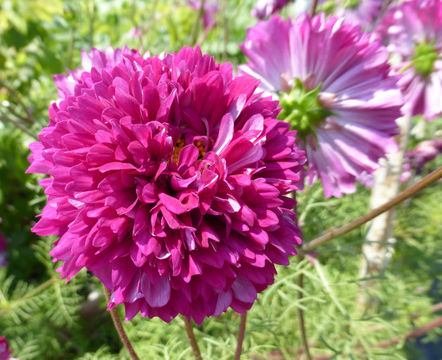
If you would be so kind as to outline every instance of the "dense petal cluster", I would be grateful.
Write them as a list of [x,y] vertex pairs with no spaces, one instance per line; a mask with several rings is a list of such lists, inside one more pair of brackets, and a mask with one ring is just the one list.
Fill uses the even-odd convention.
[[248,75],[233,78],[231,64],[218,65],[210,55],[202,55],[199,49],[184,48],[177,53],[156,57],[142,56],[126,49],[102,52],[95,50],[83,55],[83,67],[67,76],[56,76],[61,98],[49,108],[50,124],[38,135],[41,141],[31,144],[30,172],[50,174],[41,182],[49,199],[33,231],[40,235],[60,235],[51,253],[55,260],[62,260],[61,275],[68,280],[84,267],[93,272],[112,293],[110,307],[124,303],[128,320],[140,312],[145,317],[159,316],[167,322],[180,313],[200,324],[206,316],[219,315],[230,306],[236,311],[243,312],[251,307],[259,293],[274,281],[275,264],[288,264],[288,256],[295,254],[294,245],[300,244],[299,231],[295,225],[294,199],[286,195],[297,189],[300,170],[305,162],[304,153],[297,148],[294,133],[285,122],[275,119],[279,111],[277,102],[253,94],[259,82]]
[[292,0],[258,0],[256,4],[252,10],[251,14],[256,17],[260,19],[264,19],[274,14],[280,10],[285,6]]
[[390,9],[386,15],[376,27],[376,31],[386,44],[390,52],[394,55],[393,59],[398,63],[396,69],[401,75],[400,85],[403,89],[405,101],[404,112],[409,115],[418,115],[423,114],[426,119],[430,120],[442,114],[442,2],[438,0],[414,0],[405,2]]
[[395,120],[401,115],[400,110],[402,103],[401,93],[397,86],[397,79],[389,76],[390,68],[387,63],[388,53],[375,36],[361,32],[359,28],[334,17],[325,18],[323,14],[311,18],[304,14],[294,19],[285,21],[277,16],[266,22],[258,22],[256,26],[248,30],[246,40],[240,47],[249,59],[248,64],[241,67],[242,72],[250,74],[261,80],[260,90],[279,98],[283,107],[282,118],[291,121],[293,127],[299,130],[298,143],[305,149],[308,163],[307,181],[311,184],[318,176],[323,184],[325,196],[338,196],[355,191],[355,181],[378,168],[378,159],[397,148],[395,141],[392,137],[397,131]]

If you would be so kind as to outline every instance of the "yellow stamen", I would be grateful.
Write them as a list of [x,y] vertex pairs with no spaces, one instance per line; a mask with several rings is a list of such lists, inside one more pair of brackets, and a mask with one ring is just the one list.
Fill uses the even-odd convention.
[[180,138],[176,141],[173,151],[173,155],[172,157],[174,162],[177,163],[178,163],[179,155],[180,152],[185,145],[185,143],[184,139]]
[[[181,151],[186,144],[183,138],[179,138],[176,142],[174,147],[173,152],[172,158],[174,162],[178,164],[179,156],[180,151]],[[197,141],[193,144],[199,149],[199,153],[198,160],[202,159],[206,153],[205,148],[201,143],[200,141]]]

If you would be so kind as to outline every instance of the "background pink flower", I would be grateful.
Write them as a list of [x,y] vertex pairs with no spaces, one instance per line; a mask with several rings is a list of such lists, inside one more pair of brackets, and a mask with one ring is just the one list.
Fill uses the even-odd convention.
[[61,275],[68,280],[84,267],[93,272],[112,292],[110,308],[123,303],[126,309],[126,318],[130,319],[139,312],[145,317],[159,316],[167,322],[180,313],[200,324],[206,316],[219,315],[229,307],[242,313],[251,307],[259,293],[274,281],[275,264],[288,264],[288,256],[295,254],[294,245],[300,244],[299,231],[295,226],[294,200],[286,195],[295,190],[305,156],[295,145],[295,133],[290,131],[289,124],[276,119],[279,110],[277,102],[253,94],[259,82],[248,76],[232,77],[232,64],[217,65],[212,57],[201,54],[199,49],[184,48],[176,54],[167,54],[161,57],[145,57],[127,49],[103,52],[93,49],[83,56],[83,68],[56,78],[60,99],[49,107],[50,124],[39,135],[41,142],[31,143],[31,166],[27,171],[51,175],[40,182],[49,198],[40,219],[33,229],[38,235],[60,235],[51,253],[55,260],[62,260]]
[[376,28],[377,33],[387,46],[397,63],[396,71],[401,74],[400,85],[403,89],[405,99],[404,112],[409,115],[416,115],[423,114],[426,119],[430,120],[442,114],[442,4],[440,0],[415,0],[404,2],[398,6],[392,7]]
[[285,6],[292,0],[257,0],[256,4],[252,10],[252,15],[260,19],[264,19],[272,15],[280,10]]
[[345,21],[355,25],[358,25],[365,29],[369,29],[373,27],[375,19],[380,15],[381,8],[384,1],[382,0],[368,0],[350,1],[342,0],[340,1],[336,1],[337,6],[333,14],[339,17],[344,17]]
[[306,150],[308,165],[307,177],[310,185],[317,177],[321,179],[326,197],[355,192],[355,181],[373,172],[378,166],[377,160],[388,152],[396,151],[396,143],[392,136],[398,132],[395,119],[399,117],[402,101],[396,78],[389,76],[390,68],[387,62],[388,53],[375,36],[361,32],[360,28],[335,17],[325,18],[324,13],[312,18],[305,14],[287,22],[277,16],[266,22],[258,22],[256,26],[248,30],[246,39],[241,48],[249,60],[248,64],[240,67],[241,71],[252,75],[261,80],[260,90],[279,98],[283,109],[279,117],[290,122],[299,134],[297,140],[300,146]]

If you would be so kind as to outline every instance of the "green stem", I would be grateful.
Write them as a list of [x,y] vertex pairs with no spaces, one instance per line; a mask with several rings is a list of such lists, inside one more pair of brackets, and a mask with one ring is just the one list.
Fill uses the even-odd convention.
[[194,26],[191,43],[194,45],[198,44],[197,43],[199,30],[199,26],[203,16],[204,12],[204,10],[205,0],[200,0],[200,6],[199,8],[197,17],[195,21]]
[[440,167],[422,179],[422,180],[400,193],[395,197],[383,205],[377,208],[347,224],[337,229],[329,229],[321,236],[303,245],[302,250],[304,253],[310,251],[323,244],[335,238],[345,234],[355,229],[371,220],[381,214],[389,210],[403,201],[409,198],[438,180],[442,177],[442,167]]
[[[113,307],[110,311],[111,317],[113,321],[116,330],[122,342],[127,349],[129,353],[129,354],[133,360],[139,360],[139,358],[134,349],[124,329],[120,318],[115,307]],[[103,286],[105,295],[108,303],[109,303],[110,299],[110,293],[108,289]]]
[[246,326],[247,314],[246,312],[245,314],[241,314],[240,326],[239,331],[237,345],[235,356],[234,360],[240,360],[241,355],[242,351],[242,347],[245,335]]
[[312,2],[310,10],[310,16],[313,17],[315,15],[318,2],[318,0],[312,0]]
[[185,326],[187,335],[194,354],[194,356],[196,360],[202,360],[202,358],[201,353],[194,334],[192,323],[185,318],[184,317]]
[[[304,312],[302,308],[300,307],[299,306],[297,310],[298,314],[299,326],[301,334],[301,336],[304,352],[307,358],[307,360],[312,360],[306,333],[305,321],[304,316]],[[301,272],[298,277],[298,284],[299,288],[298,293],[298,301],[301,302],[303,297],[304,276],[303,272]]]

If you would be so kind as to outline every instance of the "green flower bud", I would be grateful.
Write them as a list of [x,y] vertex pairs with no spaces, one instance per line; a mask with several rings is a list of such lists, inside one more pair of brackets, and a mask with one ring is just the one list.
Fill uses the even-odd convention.
[[413,55],[412,61],[417,72],[426,77],[433,71],[434,63],[439,57],[434,45],[436,45],[434,41],[428,43],[424,42],[416,45],[415,52],[414,57]]
[[278,119],[284,120],[290,123],[292,129],[297,130],[299,136],[305,139],[306,136],[310,134],[315,134],[315,128],[327,117],[334,114],[332,112],[324,108],[318,98],[322,84],[319,84],[315,89],[308,91],[299,78],[296,78],[294,86],[290,92],[282,92],[279,94],[280,104],[282,110],[278,117]]

